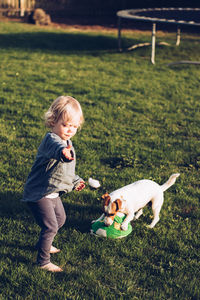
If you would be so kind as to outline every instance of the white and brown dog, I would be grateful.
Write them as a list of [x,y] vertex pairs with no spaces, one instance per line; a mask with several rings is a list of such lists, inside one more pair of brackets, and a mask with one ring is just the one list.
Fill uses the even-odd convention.
[[180,174],[178,173],[171,175],[167,182],[162,185],[157,184],[157,183],[150,180],[140,180],[116,190],[109,194],[105,193],[102,197],[104,200],[104,214],[96,221],[103,220],[106,226],[112,225],[114,219],[117,213],[121,212],[125,214],[126,216],[125,220],[122,222],[121,227],[122,230],[127,230],[129,222],[134,219],[138,219],[143,213],[143,207],[147,205],[147,203],[152,202],[153,218],[153,222],[147,227],[153,228],[159,220],[159,215],[164,199],[164,192],[171,186],[175,183],[176,179]]

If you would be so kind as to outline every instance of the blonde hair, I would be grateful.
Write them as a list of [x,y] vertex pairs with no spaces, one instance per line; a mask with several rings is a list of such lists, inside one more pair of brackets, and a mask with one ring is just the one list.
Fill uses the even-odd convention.
[[54,100],[54,101],[51,105],[47,112],[46,112],[44,117],[45,119],[45,125],[50,128],[54,126],[58,121],[61,117],[65,122],[72,122],[73,124],[73,119],[79,114],[80,117],[78,127],[81,127],[84,121],[83,113],[79,102],[74,98],[70,96],[61,96]]

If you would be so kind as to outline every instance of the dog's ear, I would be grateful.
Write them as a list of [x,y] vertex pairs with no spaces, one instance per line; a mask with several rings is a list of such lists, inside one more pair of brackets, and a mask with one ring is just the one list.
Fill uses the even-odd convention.
[[108,193],[104,193],[106,194],[102,195],[102,199],[104,200],[104,206],[108,206],[109,203],[111,198],[109,194]]
[[122,210],[121,209],[122,205],[122,201],[120,199],[116,199],[114,202],[116,206],[116,211]]
[[107,193],[106,193],[101,196],[102,200],[103,198],[104,200],[107,195]]
[[106,192],[103,196],[102,194],[102,199],[104,199],[108,197],[110,197],[108,193]]

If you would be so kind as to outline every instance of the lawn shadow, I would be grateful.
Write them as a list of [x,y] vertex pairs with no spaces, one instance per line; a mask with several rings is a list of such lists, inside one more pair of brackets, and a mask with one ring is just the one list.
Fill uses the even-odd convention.
[[28,214],[28,208],[22,201],[21,203],[22,195],[23,194],[16,192],[10,191],[6,191],[4,192],[0,192],[0,217],[11,217],[15,219],[18,219]]
[[[23,250],[28,251],[35,252],[35,248],[34,247],[30,245],[31,246],[24,245],[20,245],[16,242],[17,243],[5,241],[1,241],[1,248],[4,249],[1,253],[0,251],[0,256],[2,260],[10,259],[13,263],[16,262],[20,262],[26,264],[30,263],[29,259],[26,258],[25,255],[19,254],[19,251]],[[8,248],[8,251],[5,251],[6,248]]]
[[85,206],[74,204],[64,203],[63,202],[66,213],[67,218],[64,227],[68,229],[75,229],[81,232],[81,233],[85,233],[90,232],[91,227],[91,223],[95,218],[94,216],[98,213],[99,217],[102,212],[100,208],[99,207],[89,206],[90,205]]
[[53,51],[57,51],[71,53],[83,51],[99,51],[106,50],[110,51],[117,50],[117,38],[111,36],[83,33],[82,34],[74,32],[75,33],[51,32],[27,32],[25,33],[12,33],[0,34],[0,47],[4,49],[16,48],[24,50],[32,50]]
[[[64,227],[71,229],[75,229],[83,233],[90,231],[91,223],[97,213],[100,215],[100,208],[89,205],[85,205],[66,203],[63,200],[63,203],[66,213],[67,218]],[[14,220],[20,220],[23,222],[34,222],[33,217],[26,203],[21,201],[23,195],[20,193],[9,191],[5,192],[0,194],[0,218],[10,218]]]
[[22,252],[23,251],[29,251],[34,252],[35,250],[31,243],[29,246],[27,239],[25,239],[27,232],[26,224],[31,222],[31,217],[27,206],[19,200],[23,197],[21,193],[9,191],[0,192],[0,231],[2,234],[0,252],[0,256],[3,261],[7,259],[11,261],[16,263],[20,262],[26,264],[30,262]]

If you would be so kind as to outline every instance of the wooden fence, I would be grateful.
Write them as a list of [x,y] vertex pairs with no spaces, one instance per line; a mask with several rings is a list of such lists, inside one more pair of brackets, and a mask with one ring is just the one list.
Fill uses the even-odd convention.
[[21,16],[24,16],[25,13],[30,11],[34,9],[35,5],[35,0],[0,0],[0,10],[2,14],[4,14],[8,15],[17,14]]

